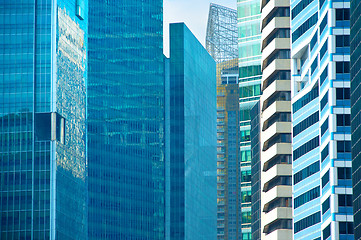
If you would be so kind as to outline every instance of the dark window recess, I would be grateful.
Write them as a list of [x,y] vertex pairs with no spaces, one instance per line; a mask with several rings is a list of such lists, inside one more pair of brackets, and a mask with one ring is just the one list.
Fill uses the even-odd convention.
[[299,196],[294,199],[294,207],[295,209],[303,205],[304,204],[309,202],[319,197],[320,195],[320,187],[318,186],[306,192]]
[[264,208],[264,212],[268,213],[269,212],[278,207],[292,207],[292,198],[288,198],[280,197],[282,198],[277,198],[273,201],[269,202],[271,203],[266,204]]
[[264,233],[268,234],[275,231],[275,230],[282,229],[292,229],[292,220],[290,219],[278,219],[264,228]]
[[318,33],[317,31],[311,40],[310,43],[310,49],[312,52],[312,50],[317,42],[318,37]]
[[264,89],[273,83],[274,81],[279,80],[290,80],[291,78],[291,72],[286,70],[282,70],[280,71],[279,71],[271,77],[265,82],[263,87]]
[[336,88],[336,99],[339,100],[350,99],[350,88]]
[[271,34],[268,38],[265,39],[266,44],[264,45],[268,45],[271,42],[276,38],[290,38],[290,29],[281,28],[277,30],[276,29],[275,33]]
[[336,9],[336,21],[349,20],[350,20],[350,9],[344,8],[340,9]]
[[320,104],[321,111],[322,111],[324,107],[325,107],[328,102],[328,92],[326,92],[325,96],[321,99]]
[[350,45],[350,36],[348,35],[336,35],[336,47],[349,47]]
[[277,143],[291,143],[292,141],[292,135],[287,133],[282,133],[270,138],[269,140],[264,143],[263,151],[265,151]]
[[291,176],[279,176],[277,177],[265,184],[263,191],[266,192],[267,192],[273,188],[277,186],[283,185],[290,186],[292,185],[292,180]]
[[320,59],[322,59],[327,51],[328,47],[328,40],[326,40],[320,51]]
[[321,161],[322,163],[329,154],[329,144],[327,144],[325,148],[321,151]]
[[328,15],[326,14],[320,25],[320,35],[322,33],[325,28],[327,24]]
[[35,116],[35,135],[38,141],[46,141],[55,140],[59,141],[64,144],[65,136],[65,120],[60,114],[56,113],[36,113]]
[[290,8],[288,7],[278,7],[276,11],[265,19],[264,18],[263,24],[264,26],[267,25],[270,21],[276,17],[289,17],[290,15]]
[[322,231],[323,239],[327,239],[331,234],[331,225],[330,224]]
[[317,136],[293,151],[293,161],[297,160],[298,158],[311,151],[317,147],[319,146],[319,136]]
[[329,181],[329,170],[323,175],[325,176],[322,176],[321,180],[322,184],[322,188],[324,188]]
[[303,131],[309,127],[313,125],[319,121],[319,112],[317,111],[295,126],[293,128],[293,134],[294,138],[296,136]]
[[339,222],[339,233],[342,234],[352,234],[354,233],[353,229],[354,231],[353,223],[351,222]]
[[344,61],[346,62],[336,62],[336,73],[350,73],[350,62],[348,61]]
[[342,207],[351,207],[353,206],[352,201],[352,195],[346,194],[338,194],[338,205]]
[[338,175],[338,179],[341,180],[351,179],[351,168],[349,167],[338,167],[337,170]]
[[340,153],[351,152],[351,141],[337,141],[337,152]]
[[35,136],[37,140],[42,141],[50,141],[51,139],[51,113],[35,113],[35,119],[34,123],[35,127]]
[[351,122],[350,121],[350,114],[338,114],[336,115],[337,121],[337,126],[350,126]]
[[291,113],[279,112],[269,118],[269,120],[264,123],[263,129],[265,130],[270,126],[276,122],[291,122]]
[[312,0],[303,0],[301,1],[293,8],[291,14],[292,12],[292,19],[293,19],[303,10],[312,2],[314,1]]
[[278,164],[291,164],[292,162],[292,156],[290,155],[283,154],[281,155],[276,155],[278,156],[274,158],[266,163],[265,162],[264,169],[266,171],[274,166]]
[[319,92],[318,85],[317,83],[316,86],[308,93],[298,100],[292,105],[292,109],[293,113],[295,113],[310,102],[319,96]]
[[330,210],[330,197],[328,197],[322,204],[322,214],[324,214],[329,208]]
[[264,65],[266,66],[273,62],[276,59],[290,59],[290,50],[283,50],[285,49],[277,51],[273,54],[272,54],[265,60]]
[[314,163],[301,170],[294,175],[294,184],[296,184],[310,176],[316,173],[320,170],[320,165],[319,161],[318,161]]
[[327,66],[322,73],[320,77],[320,85],[322,85],[326,79],[328,75],[328,66]]
[[316,13],[308,19],[298,28],[292,33],[292,43],[294,42],[306,32],[313,26],[317,23],[318,19],[318,13]]
[[298,221],[294,223],[294,233],[296,233],[302,231],[302,230],[314,225],[320,222],[321,222],[321,216],[320,211],[319,211]]
[[318,66],[318,59],[317,56],[311,65],[311,73],[312,75],[317,68]]
[[328,117],[323,124],[321,126],[321,136],[327,131],[328,127]]

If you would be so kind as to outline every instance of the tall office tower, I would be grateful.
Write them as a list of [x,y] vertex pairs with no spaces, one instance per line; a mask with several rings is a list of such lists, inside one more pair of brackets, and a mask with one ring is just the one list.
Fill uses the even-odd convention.
[[292,163],[291,159],[292,153],[291,101],[290,36],[290,4],[288,0],[261,1],[262,20],[261,24],[262,38],[262,94],[260,103],[261,117],[261,187],[262,191],[261,198],[261,209],[262,213],[261,220],[262,239],[292,239]]
[[118,1],[114,0],[107,1],[89,0],[89,65],[88,102],[89,198],[89,239],[164,239],[164,213],[165,209],[164,196],[164,176],[165,172],[164,161],[164,73],[162,12],[163,0],[140,1],[128,0]]
[[0,11],[0,159],[0,184],[1,239],[87,239],[87,196],[86,189],[87,179],[86,146],[86,130],[85,119],[86,115],[87,47],[87,1],[61,0],[55,1],[2,1]]
[[260,87],[262,75],[261,70],[261,38],[260,25],[261,17],[259,0],[237,0],[238,24],[239,68],[239,87],[240,95],[239,99],[240,109],[240,151],[241,185],[241,227],[242,235],[241,239],[246,240],[251,239],[251,141],[250,132],[251,126],[250,111],[259,99],[261,92]]
[[238,59],[234,59],[217,64],[217,207],[217,239],[239,239],[240,213],[239,209],[240,201],[240,192],[239,143],[239,105],[238,101],[239,97],[238,78]]
[[261,153],[260,134],[260,125],[261,127],[260,118],[260,103],[258,102],[251,110],[251,171],[251,175],[252,191],[251,200],[252,204],[251,206],[252,210],[251,221],[252,222],[251,227],[252,239],[261,239],[261,187],[261,161],[260,157]]
[[360,126],[361,112],[360,88],[361,84],[360,67],[359,61],[360,57],[360,42],[358,38],[360,34],[360,29],[361,1],[351,0],[350,5],[351,16],[350,23],[350,60],[351,68],[350,66],[351,82],[351,128],[352,134],[351,141],[352,145],[351,149],[352,153],[352,172],[353,194],[354,225],[354,239],[361,239],[361,177],[360,173],[361,169],[361,156],[360,154],[361,150],[360,143],[361,130]]
[[170,239],[174,240],[193,239],[216,239],[217,209],[216,173],[217,169],[216,148],[216,66],[215,62],[183,22],[170,25],[170,76],[169,80],[170,96],[170,210]]
[[349,35],[350,13],[349,4],[327,1],[306,1],[298,0],[291,3],[292,54],[291,71],[293,138],[293,207],[294,239],[353,239],[352,187],[351,178],[351,148],[350,105],[350,46]]
[[226,7],[215,4],[210,4],[206,41],[206,48],[210,54],[217,63],[217,206],[217,239],[239,239],[240,213],[239,209],[240,199],[240,195],[239,140],[239,99],[238,76],[238,43],[237,20],[237,11]]

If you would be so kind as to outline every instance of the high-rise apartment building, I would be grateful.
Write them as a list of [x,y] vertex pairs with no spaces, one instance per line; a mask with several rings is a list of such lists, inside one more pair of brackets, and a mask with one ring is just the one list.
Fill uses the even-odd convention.
[[117,1],[113,0],[109,1],[89,0],[89,44],[88,107],[89,215],[89,239],[164,239],[165,229],[165,203],[164,194],[165,190],[164,141],[164,87],[163,28],[162,22],[163,16],[163,0],[140,1],[128,0]]
[[350,102],[350,11],[348,3],[329,1],[314,1],[299,0],[291,2],[291,24],[292,54],[291,71],[293,138],[293,209],[294,239],[353,239],[352,185],[351,180],[351,147]]
[[207,28],[206,47],[210,54],[217,63],[217,239],[240,239],[240,190],[239,140],[239,99],[238,76],[238,43],[237,20],[237,11],[233,9],[215,4],[210,4],[209,15]]
[[0,193],[1,239],[87,239],[87,203],[86,121],[87,43],[87,0],[25,1],[2,1],[0,11],[0,167],[1,189]]
[[292,138],[291,109],[291,94],[290,25],[290,5],[289,0],[272,0],[270,1],[261,1],[262,16],[261,20],[262,42],[262,94],[260,103],[261,117],[261,208],[261,225],[262,239],[292,239],[292,163],[291,159],[292,153],[292,146],[291,142]]
[[174,240],[193,239],[216,239],[217,233],[217,193],[216,188],[217,184],[216,177],[217,168],[216,147],[217,140],[216,135],[216,63],[183,22],[170,25],[169,95],[170,99],[170,142],[169,177],[170,201],[169,206],[170,216],[170,239]]
[[261,92],[260,88],[262,75],[261,70],[261,38],[260,25],[261,19],[260,4],[260,0],[237,0],[238,24],[238,36],[239,58],[239,95],[240,118],[240,152],[241,186],[241,239],[246,240],[251,239],[251,141],[250,133],[251,127],[250,111],[259,99]]
[[360,126],[361,120],[361,110],[360,89],[361,85],[360,66],[360,50],[361,50],[359,37],[361,29],[360,21],[361,11],[361,2],[356,0],[350,0],[350,23],[351,27],[350,32],[350,65],[351,84],[350,88],[351,102],[351,127],[352,135],[351,139],[352,161],[352,172],[353,194],[354,223],[354,239],[361,239],[361,172],[361,157],[360,153],[361,151],[360,142],[361,130]]

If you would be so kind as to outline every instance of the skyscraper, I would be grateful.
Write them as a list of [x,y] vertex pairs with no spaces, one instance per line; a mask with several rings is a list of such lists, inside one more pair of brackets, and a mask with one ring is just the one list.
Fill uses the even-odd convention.
[[25,1],[1,2],[0,17],[0,124],[0,167],[1,189],[0,194],[1,228],[1,239],[87,239],[87,196],[86,127],[85,123],[86,113],[87,49],[87,1],[61,0]]
[[217,169],[216,146],[216,63],[187,27],[182,23],[170,24],[170,76],[169,80],[170,96],[170,176],[170,239],[174,240],[193,239],[216,239],[217,233],[217,208],[216,173]]
[[350,3],[351,20],[350,41],[350,60],[351,68],[350,66],[351,80],[351,127],[352,135],[351,139],[352,145],[352,172],[353,194],[354,225],[354,235],[355,239],[361,239],[361,187],[361,177],[360,173],[361,169],[361,154],[360,140],[361,132],[360,134],[361,112],[360,89],[361,83],[359,58],[360,60],[360,42],[358,38],[360,31],[360,21],[361,9],[360,11],[361,1],[351,0]]
[[292,239],[292,146],[291,142],[292,138],[291,109],[291,94],[290,25],[290,5],[289,1],[281,1],[274,0],[270,1],[262,1],[261,5],[262,11],[262,19],[261,23],[262,35],[262,77],[261,116],[261,183],[261,206],[262,212],[261,223],[262,239]]
[[163,0],[138,1],[128,0],[119,1],[113,0],[108,1],[93,0],[89,2],[89,50],[88,119],[89,181],[89,239],[164,239],[164,213],[165,209],[164,198],[164,175],[165,171],[164,162],[164,75],[162,11],[163,5]]
[[240,175],[239,152],[239,98],[238,75],[238,59],[234,59],[217,64],[217,203],[218,207],[217,212],[217,239],[238,239],[240,235],[239,229],[240,225]]
[[261,70],[261,38],[260,25],[261,21],[260,0],[237,0],[238,24],[239,68],[239,87],[240,95],[239,99],[240,109],[240,144],[241,178],[241,227],[242,235],[241,239],[246,240],[251,239],[251,141],[250,131],[251,129],[250,109],[256,104],[260,97],[261,92],[260,87],[262,75]]
[[300,0],[292,2],[291,7],[292,60],[291,65],[292,81],[291,86],[292,98],[293,142],[293,207],[294,239],[353,239],[352,189],[351,176],[351,143],[350,114],[350,43],[349,38],[350,10],[348,4],[339,4],[326,1],[304,1]]
[[239,146],[239,98],[238,75],[238,43],[237,20],[237,11],[217,4],[210,4],[209,14],[207,27],[206,44],[207,50],[217,63],[217,206],[217,239],[239,239],[240,235],[240,181]]

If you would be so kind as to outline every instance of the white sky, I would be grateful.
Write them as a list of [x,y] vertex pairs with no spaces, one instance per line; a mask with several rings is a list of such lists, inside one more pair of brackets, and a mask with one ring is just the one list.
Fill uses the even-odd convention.
[[206,30],[208,18],[209,7],[210,3],[215,3],[235,9],[237,4],[237,0],[173,0],[164,0],[164,52],[167,57],[169,57],[169,23],[181,22],[185,22],[187,26],[202,44],[205,45]]

